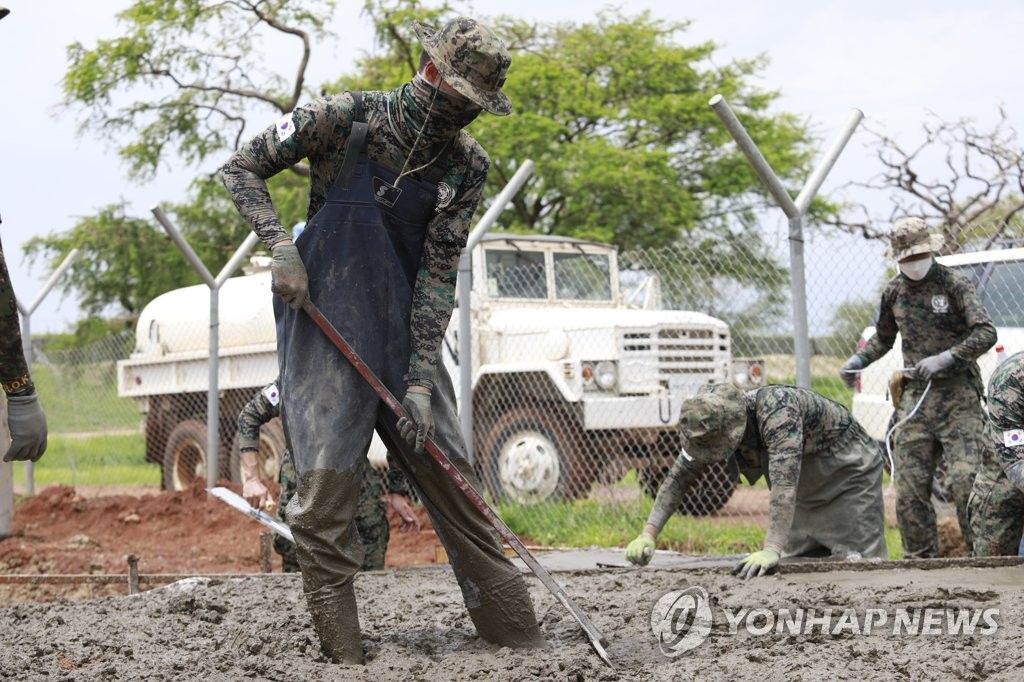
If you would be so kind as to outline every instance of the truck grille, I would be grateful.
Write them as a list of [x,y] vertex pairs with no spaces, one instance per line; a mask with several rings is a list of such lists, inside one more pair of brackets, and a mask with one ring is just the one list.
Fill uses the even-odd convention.
[[707,381],[723,380],[730,356],[730,339],[728,333],[706,328],[663,327],[654,329],[632,330],[619,330],[619,345],[622,361],[634,363],[639,362],[656,364],[658,380],[666,386],[672,378],[688,375],[707,375]]

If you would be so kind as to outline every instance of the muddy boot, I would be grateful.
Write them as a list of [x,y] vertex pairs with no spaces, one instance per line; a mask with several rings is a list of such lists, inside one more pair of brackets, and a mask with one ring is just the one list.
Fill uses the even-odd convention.
[[354,665],[364,663],[362,644],[354,589],[350,585],[344,588],[324,587],[312,592],[304,593],[315,630],[320,641],[322,653],[333,662]]

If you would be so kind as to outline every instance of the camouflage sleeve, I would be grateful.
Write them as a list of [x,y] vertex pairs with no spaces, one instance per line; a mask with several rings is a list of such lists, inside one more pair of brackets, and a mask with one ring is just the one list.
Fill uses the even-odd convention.
[[997,333],[989,313],[977,294],[975,288],[966,277],[959,275],[954,279],[954,290],[955,304],[963,313],[965,321],[970,331],[967,337],[952,346],[949,350],[959,364],[971,363],[995,345],[997,338]]
[[269,248],[290,237],[283,227],[271,200],[266,180],[306,158],[331,153],[342,147],[351,129],[352,113],[352,101],[349,96],[331,98],[321,98],[290,112],[240,147],[220,170],[223,183],[240,213],[249,223],[252,229]]
[[387,493],[399,494],[408,498],[412,498],[412,490],[408,480],[401,468],[394,462],[393,457],[389,451],[387,455],[388,466],[385,472],[385,488]]
[[260,390],[241,410],[238,417],[238,423],[239,439],[241,443],[259,441],[259,434],[261,426],[279,415],[280,411],[279,405],[272,404],[265,394],[266,390],[276,386],[276,382]]
[[31,393],[34,389],[24,353],[20,323],[15,295],[3,254],[2,245],[0,245],[0,327],[3,331],[0,335],[0,380],[5,394],[20,393]]
[[987,430],[999,463],[1004,470],[1024,459],[1024,353],[1016,353],[999,366],[989,380],[988,393],[988,403],[989,421]]
[[768,454],[768,467],[771,484],[768,526],[763,546],[774,548],[781,553],[786,546],[795,513],[797,484],[799,479],[804,441],[803,426],[803,413],[795,393],[781,389],[759,391],[757,401],[758,429]]
[[678,509],[683,499],[690,491],[695,484],[703,469],[701,465],[691,461],[683,456],[678,456],[667,476],[660,486],[653,506],[647,518],[647,525],[653,526],[660,532],[669,519]]
[[467,241],[472,218],[480,202],[490,163],[486,154],[480,146],[475,144],[470,147],[470,153],[463,177],[454,179],[461,192],[451,204],[436,215],[429,226],[414,290],[411,320],[412,348],[408,372],[405,377],[407,384],[432,388],[432,379],[439,361],[441,342],[452,315],[460,254]]
[[866,366],[876,361],[890,351],[895,341],[896,336],[899,330],[893,311],[893,298],[895,294],[895,290],[891,282],[883,292],[880,303],[875,324],[875,333],[862,349],[856,353]]

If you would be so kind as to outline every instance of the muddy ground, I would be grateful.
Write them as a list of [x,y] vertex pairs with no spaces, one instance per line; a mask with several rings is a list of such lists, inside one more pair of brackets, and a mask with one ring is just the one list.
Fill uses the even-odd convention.
[[[399,569],[358,576],[356,583],[368,662],[364,667],[339,667],[325,661],[319,653],[297,577],[278,575],[232,580],[191,580],[129,596],[115,596],[78,602],[26,603],[0,610],[0,675],[11,679],[140,680],[432,680],[756,680],[775,679],[1018,680],[1024,678],[1024,631],[1021,626],[1024,600],[1024,567],[901,569],[786,573],[743,583],[720,569],[612,569],[553,573],[606,637],[614,667],[606,667],[594,653],[567,612],[536,579],[529,578],[533,600],[550,648],[542,651],[517,651],[491,647],[476,638],[450,571],[442,567]],[[799,607],[864,612],[868,609],[998,609],[998,628],[969,636],[891,634],[885,627],[866,637],[845,629],[836,634],[751,634],[744,626],[731,635],[723,609]],[[709,594],[714,625],[706,641],[673,659],[661,654],[650,624],[652,605],[666,592],[697,586]]]

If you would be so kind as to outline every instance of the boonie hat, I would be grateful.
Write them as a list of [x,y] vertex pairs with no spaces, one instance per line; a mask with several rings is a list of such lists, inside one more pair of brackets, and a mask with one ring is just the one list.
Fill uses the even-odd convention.
[[724,460],[735,452],[744,434],[746,426],[746,411],[743,392],[731,384],[703,385],[694,397],[683,401],[681,414],[680,429],[683,449],[695,462],[712,463]]
[[457,91],[492,114],[504,116],[510,114],[513,108],[510,100],[502,90],[511,61],[511,57],[504,43],[489,29],[472,18],[461,16],[450,21],[440,29],[421,22],[415,22],[414,28],[423,48],[428,54],[444,80]]
[[899,219],[895,222],[890,234],[890,245],[885,257],[898,262],[908,257],[925,253],[937,252],[942,248],[944,241],[941,235],[930,233],[927,223],[922,218],[908,217]]

